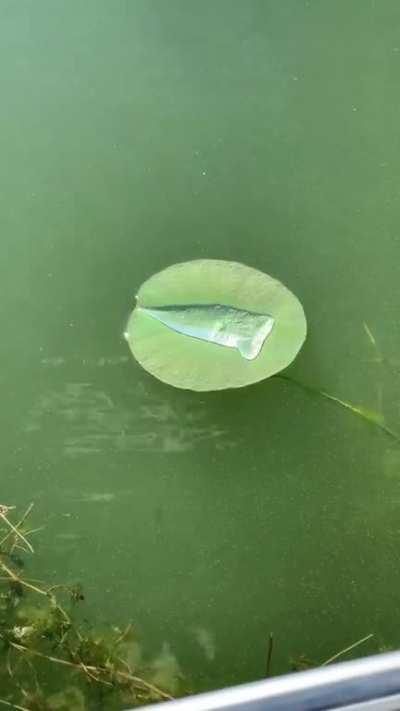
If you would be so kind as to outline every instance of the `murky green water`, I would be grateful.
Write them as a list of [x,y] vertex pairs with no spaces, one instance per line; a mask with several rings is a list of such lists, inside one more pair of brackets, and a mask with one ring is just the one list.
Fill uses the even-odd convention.
[[[1,337],[1,502],[36,506],[36,520],[48,528],[37,536],[39,575],[84,583],[88,614],[115,623],[134,619],[149,652],[156,653],[166,641],[197,690],[257,678],[264,674],[268,633],[275,633],[273,673],[287,671],[290,658],[304,653],[319,662],[371,631],[375,636],[357,655],[399,643],[400,447],[371,425],[333,403],[276,379],[239,391],[197,394],[174,390],[152,379],[132,360],[122,334],[137,288],[149,275],[171,263],[201,257],[239,260],[279,278],[302,299],[309,322],[309,340],[289,372],[297,380],[381,413],[392,428],[400,431],[400,338],[399,315],[400,198],[399,137],[400,7],[397,0],[284,0],[207,0],[55,1],[3,0],[0,7],[1,85],[0,127]],[[375,337],[379,353],[368,338],[363,321]]]

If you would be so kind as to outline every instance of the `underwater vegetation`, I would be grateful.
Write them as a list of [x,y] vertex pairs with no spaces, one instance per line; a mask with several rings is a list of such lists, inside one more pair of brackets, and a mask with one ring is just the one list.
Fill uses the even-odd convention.
[[[144,656],[142,647],[132,624],[121,627],[91,624],[81,610],[85,597],[82,585],[46,585],[28,577],[25,571],[25,558],[35,552],[30,539],[39,529],[30,528],[29,520],[33,507],[32,503],[20,518],[16,517],[15,507],[0,504],[0,705],[22,711],[83,711],[120,710],[171,699],[190,693],[179,664],[168,644],[164,643],[159,654],[150,658]],[[370,640],[374,635],[370,633],[321,662],[313,661],[305,654],[288,661],[287,671],[296,671],[332,663]],[[209,661],[215,657],[215,640],[210,632],[200,627],[193,630],[197,641]],[[273,675],[275,639],[270,633],[266,650],[265,677]]]
[[182,677],[176,658],[165,644],[156,658],[145,659],[133,627],[130,623],[126,627],[93,625],[83,618],[80,608],[86,598],[80,585],[45,585],[26,576],[25,569],[25,556],[35,553],[30,538],[37,529],[31,529],[28,522],[32,509],[31,504],[20,519],[13,521],[14,508],[0,504],[0,705],[24,711],[86,711],[93,708],[122,709],[168,699],[182,692]]
[[281,282],[255,269],[239,263],[220,260],[200,259],[173,265],[154,275],[142,284],[136,296],[137,304],[128,321],[125,336],[135,358],[147,371],[160,380],[175,387],[199,391],[208,391],[242,387],[269,377],[285,368],[293,361],[305,340],[307,328],[304,312],[299,300]]
[[[350,412],[376,428],[382,432],[396,443],[400,445],[400,433],[388,425],[382,408],[382,391],[380,387],[379,391],[379,401],[377,410],[360,404],[355,404],[341,398],[335,396],[323,390],[299,381],[289,375],[280,373],[276,377],[291,383],[312,395],[324,398]],[[376,339],[367,323],[363,321],[363,328],[374,353],[374,357],[369,361],[387,367],[392,370],[392,363],[382,355],[378,346]]]

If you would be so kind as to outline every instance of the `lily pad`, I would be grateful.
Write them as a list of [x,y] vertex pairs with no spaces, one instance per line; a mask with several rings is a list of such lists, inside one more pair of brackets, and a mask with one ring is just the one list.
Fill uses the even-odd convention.
[[154,275],[144,282],[137,294],[137,304],[129,319],[125,335],[134,357],[150,373],[164,382],[176,387],[200,391],[207,391],[246,386],[271,376],[288,366],[296,356],[306,337],[306,319],[300,302],[281,282],[255,269],[236,262],[204,259],[175,264]]

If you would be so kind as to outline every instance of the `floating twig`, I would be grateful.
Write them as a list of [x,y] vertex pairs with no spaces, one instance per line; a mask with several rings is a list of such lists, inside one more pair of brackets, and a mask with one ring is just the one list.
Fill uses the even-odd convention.
[[49,597],[48,592],[31,584],[19,576],[12,570],[0,559],[0,566],[12,581],[32,591],[45,596]]
[[116,647],[118,645],[127,638],[132,629],[132,625],[130,622],[126,627],[121,633],[120,636],[116,639],[115,643]]
[[371,344],[379,355],[381,358],[381,355],[377,345],[376,340],[370,328],[366,322],[364,320],[363,325],[364,329],[369,340]]
[[16,709],[19,711],[31,711],[31,709],[29,709],[26,707],[16,704],[13,703],[3,699],[0,699],[0,704],[7,706],[11,708]]
[[[21,676],[21,667],[26,663],[34,672],[38,659],[80,672],[90,684],[87,688],[87,695],[94,684],[104,685],[125,697],[127,692],[132,696],[132,701],[170,700],[174,697],[149,681],[135,674],[127,661],[121,658],[120,652],[125,646],[132,628],[130,624],[121,629],[113,628],[114,634],[111,640],[85,635],[59,603],[59,593],[69,594],[73,601],[85,599],[80,586],[58,585],[47,586],[40,581],[25,578],[19,569],[16,552],[19,547],[26,553],[34,551],[27,538],[33,531],[20,531],[32,508],[32,503],[17,524],[8,519],[9,512],[14,508],[0,504],[0,521],[6,522],[7,530],[1,541],[0,556],[0,584],[7,584],[8,590],[3,596],[6,601],[4,608],[9,616],[2,625],[0,638],[6,645],[5,667],[14,694],[6,699],[0,698],[0,706],[7,706],[18,711],[33,711],[22,704],[37,706],[36,696],[24,691],[18,681],[17,670]],[[42,597],[35,603],[25,605],[19,601],[24,592]],[[45,640],[51,640],[52,646],[53,653],[49,655]],[[37,682],[37,692],[42,694]]]
[[314,395],[318,395],[331,401],[352,412],[363,419],[367,422],[377,427],[397,443],[400,443],[400,434],[396,432],[387,426],[384,419],[380,414],[372,412],[366,408],[352,404],[326,392],[309,385],[304,384],[285,374],[277,374],[274,377],[290,382],[302,389]]
[[0,517],[6,524],[11,530],[6,534],[0,542],[0,549],[8,539],[13,533],[22,541],[31,553],[35,552],[34,551],[33,547],[24,535],[18,530],[25,520],[30,513],[33,507],[33,503],[31,503],[18,523],[14,526],[7,516],[10,507],[2,506],[0,508]]
[[325,666],[329,664],[337,659],[343,655],[351,651],[357,647],[370,639],[374,636],[372,632],[366,636],[340,651],[322,663],[320,666]]
[[349,410],[361,417],[366,421],[378,427],[386,434],[392,438],[397,442],[400,442],[400,435],[386,425],[383,416],[373,412],[361,406],[352,405],[352,404],[323,391],[318,391],[323,396]]
[[273,635],[274,634],[270,633],[268,643],[267,657],[266,668],[266,676],[268,677],[270,674],[271,661],[273,649]]

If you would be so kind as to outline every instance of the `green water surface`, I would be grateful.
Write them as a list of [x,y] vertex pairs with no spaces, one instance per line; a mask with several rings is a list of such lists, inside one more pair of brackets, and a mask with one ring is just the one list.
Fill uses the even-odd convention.
[[241,261],[281,279],[303,302],[309,325],[309,339],[289,372],[296,380],[382,414],[391,428],[400,431],[400,5],[398,0],[84,0],[1,0],[0,43],[1,504],[35,505],[35,523],[47,526],[36,538],[38,577],[84,584],[88,617],[121,624],[133,619],[149,655],[168,647],[196,691],[264,676],[268,634],[274,632],[273,673],[284,673],[301,653],[320,662],[370,632],[375,637],[355,652],[357,656],[400,644],[400,446],[372,425],[333,403],[276,378],[239,391],[199,394],[175,390],[153,379],[135,363],[122,336],[138,287],[151,274],[175,262],[203,257]]

